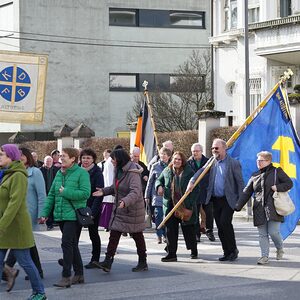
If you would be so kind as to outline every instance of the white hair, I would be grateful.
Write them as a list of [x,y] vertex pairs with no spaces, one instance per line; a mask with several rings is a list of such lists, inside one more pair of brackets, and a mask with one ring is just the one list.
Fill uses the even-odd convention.
[[131,153],[134,154],[138,154],[139,156],[140,152],[141,152],[139,147],[133,147]]
[[193,148],[198,147],[199,147],[201,152],[203,152],[203,146],[199,143],[194,143],[193,145],[192,143],[191,150],[192,152]]
[[53,158],[52,157],[48,155],[49,156],[45,156],[44,159],[44,164],[46,164],[47,159],[51,159],[53,163]]

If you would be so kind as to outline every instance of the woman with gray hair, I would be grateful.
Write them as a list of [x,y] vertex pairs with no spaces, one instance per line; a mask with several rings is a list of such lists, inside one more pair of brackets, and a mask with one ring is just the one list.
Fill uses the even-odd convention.
[[262,265],[269,263],[269,235],[276,246],[276,259],[278,260],[282,259],[284,253],[283,248],[283,241],[280,232],[280,226],[281,222],[284,222],[284,217],[277,213],[274,204],[273,194],[275,191],[282,192],[286,192],[291,189],[293,185],[292,181],[284,171],[279,167],[277,168],[272,165],[272,153],[265,151],[257,153],[257,166],[259,170],[253,173],[238,202],[235,209],[236,211],[240,211],[243,206],[248,202],[252,194],[254,194],[253,215],[254,226],[257,226],[259,235],[259,242],[261,250],[261,258],[258,259],[257,264]]

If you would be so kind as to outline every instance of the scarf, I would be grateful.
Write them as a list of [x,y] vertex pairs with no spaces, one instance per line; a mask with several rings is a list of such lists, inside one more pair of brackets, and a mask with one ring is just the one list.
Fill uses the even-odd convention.
[[181,181],[183,170],[182,172],[182,169],[180,173],[176,172],[176,170],[172,169],[172,175],[171,189],[173,204],[176,204],[181,198],[183,194],[181,188]]
[[96,165],[93,163],[88,167],[86,168],[81,165],[81,167],[87,171],[89,171]]
[[7,168],[4,168],[0,170],[0,185],[5,174],[5,172]]

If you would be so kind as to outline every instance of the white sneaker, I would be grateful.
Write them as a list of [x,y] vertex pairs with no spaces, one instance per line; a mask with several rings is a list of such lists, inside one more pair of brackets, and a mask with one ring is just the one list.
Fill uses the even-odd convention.
[[257,264],[262,265],[268,264],[269,262],[269,261],[268,257],[264,256],[260,258],[259,258],[257,262]]
[[281,260],[283,257],[284,252],[283,249],[277,249],[276,254],[276,260]]

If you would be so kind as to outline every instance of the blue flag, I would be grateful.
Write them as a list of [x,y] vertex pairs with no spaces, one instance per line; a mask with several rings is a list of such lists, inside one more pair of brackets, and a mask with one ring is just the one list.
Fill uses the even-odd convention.
[[288,108],[284,99],[282,90],[279,86],[268,100],[261,104],[262,108],[261,110],[252,121],[250,121],[245,129],[238,137],[232,146],[228,149],[228,153],[233,157],[237,159],[241,162],[243,175],[245,183],[247,183],[253,172],[257,170],[256,161],[257,157],[256,154],[261,151],[268,151],[272,153],[273,157],[272,163],[276,167],[280,166],[293,181],[293,188],[288,192],[294,203],[296,208],[293,214],[286,217],[284,223],[281,224],[281,234],[284,239],[288,237],[294,230],[300,217],[300,144],[288,112]]

